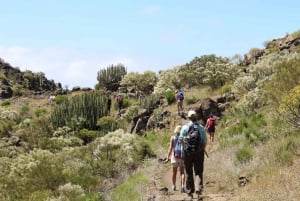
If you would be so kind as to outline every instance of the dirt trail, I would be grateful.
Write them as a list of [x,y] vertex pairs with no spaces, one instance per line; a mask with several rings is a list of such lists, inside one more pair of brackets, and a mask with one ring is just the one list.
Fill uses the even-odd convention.
[[[200,200],[194,195],[193,199],[189,198],[186,193],[180,193],[180,179],[179,170],[177,175],[176,184],[177,190],[172,192],[171,188],[172,184],[171,180],[172,174],[172,168],[170,163],[164,164],[160,158],[158,164],[158,165],[155,169],[151,174],[155,174],[153,176],[149,175],[153,180],[153,186],[149,193],[147,198],[144,200],[151,201],[179,201],[192,200],[215,201],[227,201],[231,200],[232,196],[230,192],[226,193],[216,191],[216,184],[217,182],[213,180],[214,177],[212,172],[206,171],[204,169],[204,188],[203,193]],[[213,160],[214,149],[214,145],[208,144],[207,150],[209,154],[209,158],[204,159],[206,160]]]

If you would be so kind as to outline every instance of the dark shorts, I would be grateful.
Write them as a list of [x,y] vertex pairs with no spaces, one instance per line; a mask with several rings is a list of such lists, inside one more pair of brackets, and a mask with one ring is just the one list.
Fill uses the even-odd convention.
[[214,133],[215,131],[215,127],[208,127],[207,131],[210,133]]

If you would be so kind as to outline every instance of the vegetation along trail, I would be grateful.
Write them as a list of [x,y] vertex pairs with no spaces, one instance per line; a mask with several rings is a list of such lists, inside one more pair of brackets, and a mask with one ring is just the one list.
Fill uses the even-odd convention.
[[[44,74],[21,70],[0,59],[0,170],[0,201],[155,201],[190,200],[186,194],[171,190],[171,163],[163,163],[175,126],[186,124],[188,111],[193,110],[199,122],[204,125],[211,113],[215,116],[216,128],[214,142],[209,142],[207,148],[209,157],[205,157],[204,168],[204,188],[201,200],[209,201],[300,201],[300,195],[300,84],[300,31],[266,42],[264,49],[253,48],[243,56],[223,57],[212,54],[196,57],[187,63],[157,73],[150,71],[142,73],[128,73],[124,64],[111,65],[106,68],[101,68],[97,75],[97,83],[94,89],[75,87],[70,90],[46,78]],[[175,94],[178,89],[185,95],[179,106]],[[177,179],[177,188],[179,185],[179,173]],[[118,104],[117,97],[121,97]]]

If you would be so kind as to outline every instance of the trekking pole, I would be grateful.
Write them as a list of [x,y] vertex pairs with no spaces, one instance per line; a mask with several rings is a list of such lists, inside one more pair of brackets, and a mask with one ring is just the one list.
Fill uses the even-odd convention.
[[208,159],[209,157],[209,156],[206,150],[204,150],[204,152],[207,157]]

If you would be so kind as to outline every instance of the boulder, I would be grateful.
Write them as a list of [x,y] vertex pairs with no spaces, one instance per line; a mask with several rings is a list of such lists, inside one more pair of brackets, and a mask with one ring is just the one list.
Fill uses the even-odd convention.
[[146,129],[147,124],[149,117],[150,119],[151,113],[145,109],[141,109],[140,111],[139,109],[138,115],[133,118],[132,121],[127,130],[131,133],[140,134],[141,134],[143,130],[144,132]]
[[84,87],[80,90],[85,91],[90,91],[93,90],[89,87]]
[[11,87],[6,85],[3,85],[0,89],[0,98],[7,99],[7,98],[11,98],[13,95],[13,91]]
[[222,113],[221,109],[219,107],[217,102],[210,98],[205,98],[198,101],[198,102],[192,105],[187,109],[190,110],[194,110],[197,114],[198,120],[202,121],[203,125],[204,124],[211,113],[216,117],[221,117]]
[[171,112],[170,112],[166,110],[160,113],[156,113],[154,116],[153,113],[149,119],[148,118],[147,127],[146,125],[147,130],[150,130],[156,128],[165,128],[169,126],[170,124],[170,122]]
[[81,87],[79,86],[74,86],[71,91],[74,92],[82,90],[81,89]]

